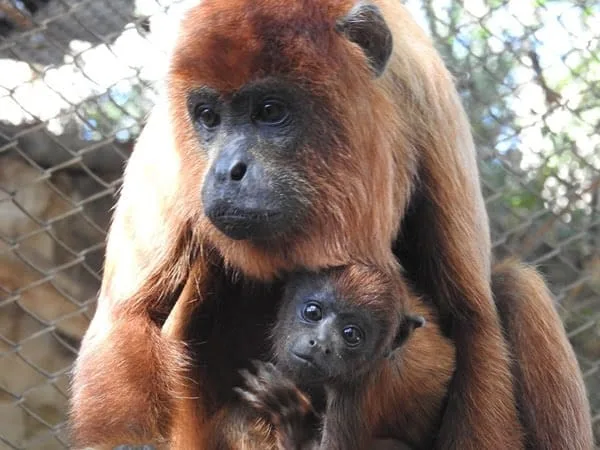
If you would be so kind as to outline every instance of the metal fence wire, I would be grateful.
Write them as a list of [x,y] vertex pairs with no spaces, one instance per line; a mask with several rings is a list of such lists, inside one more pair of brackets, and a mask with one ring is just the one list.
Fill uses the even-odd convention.
[[[155,100],[154,82],[160,75],[171,28],[168,18],[182,3],[170,0],[0,0],[0,449],[45,449],[68,448],[65,431],[69,371],[81,338],[94,311],[96,294],[99,288],[105,237],[123,168],[146,115]],[[585,377],[593,411],[596,436],[600,439],[600,4],[596,0],[416,0],[404,2],[432,37],[453,73],[470,116],[478,147],[483,189],[490,216],[494,246],[498,256],[517,255],[538,265],[549,281]]]

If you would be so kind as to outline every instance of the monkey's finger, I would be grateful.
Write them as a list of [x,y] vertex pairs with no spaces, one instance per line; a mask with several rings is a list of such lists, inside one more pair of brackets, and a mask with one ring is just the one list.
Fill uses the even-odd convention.
[[239,397],[253,408],[264,412],[268,412],[268,409],[260,397],[249,391],[247,391],[241,388],[236,388],[232,389],[237,393]]
[[244,381],[245,382],[251,378],[253,378],[256,376],[246,369],[241,369],[240,368],[239,373]]
[[280,411],[275,409],[269,408],[269,406],[263,402],[261,397],[258,396],[253,393],[246,391],[240,388],[234,388],[234,390],[243,401],[249,406],[254,409],[260,414],[269,420],[273,425],[278,426],[282,421],[282,415]]
[[248,371],[244,371],[246,390],[242,389],[246,394],[245,398],[248,399],[248,394],[253,396],[252,402],[260,403],[262,409],[273,411],[279,411],[282,407],[286,407],[295,403],[290,397],[289,390],[287,387],[283,387],[267,383],[255,376],[251,375]]
[[194,295],[196,291],[196,284],[195,277],[191,274],[188,278],[182,292],[166,320],[161,330],[162,335],[178,340],[184,340],[186,328],[193,312],[197,305],[193,300]]
[[294,383],[287,377],[273,364],[269,362],[263,362],[258,368],[257,376],[267,384],[272,385],[277,385],[294,386]]
[[248,389],[254,392],[264,391],[264,385],[261,381],[256,375],[252,374],[246,369],[242,369],[239,371]]
[[275,372],[280,373],[279,369],[271,362],[268,361],[264,363],[264,369],[270,372]]
[[264,362],[259,360],[253,359],[250,362],[251,365],[257,373],[259,372],[264,364]]
[[238,395],[243,400],[247,403],[252,406],[257,407],[257,409],[263,409],[263,404],[257,396],[250,392],[238,387],[232,388]]

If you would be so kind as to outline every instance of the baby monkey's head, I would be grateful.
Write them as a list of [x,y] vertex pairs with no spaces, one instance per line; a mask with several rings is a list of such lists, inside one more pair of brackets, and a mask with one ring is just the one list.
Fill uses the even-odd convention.
[[407,313],[406,306],[411,294],[400,273],[388,273],[376,268],[359,264],[353,264],[318,272],[298,272],[290,275],[285,288],[272,341],[278,366],[299,383],[304,385],[328,382],[349,382],[367,373],[374,362],[387,357],[405,342],[415,328],[422,327],[425,318]]

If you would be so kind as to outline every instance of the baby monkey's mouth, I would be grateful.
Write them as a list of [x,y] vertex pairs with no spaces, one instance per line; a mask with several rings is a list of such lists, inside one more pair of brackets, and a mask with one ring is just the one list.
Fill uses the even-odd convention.
[[310,355],[303,354],[293,351],[292,350],[292,355],[297,359],[303,362],[312,366],[315,366],[313,357]]
[[297,381],[302,384],[323,380],[327,378],[327,374],[318,363],[315,359],[313,355],[309,355],[291,350],[291,355],[292,363],[298,367],[294,370]]

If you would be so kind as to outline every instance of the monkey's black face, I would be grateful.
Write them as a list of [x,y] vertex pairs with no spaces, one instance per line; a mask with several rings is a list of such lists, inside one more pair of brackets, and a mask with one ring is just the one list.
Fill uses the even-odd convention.
[[340,298],[330,284],[318,278],[307,278],[310,282],[303,282],[286,291],[279,317],[279,321],[274,333],[276,352],[279,364],[300,384],[308,384],[333,380],[349,380],[365,372],[369,367],[371,362],[379,357],[384,325],[363,308],[359,308]]
[[372,350],[371,341],[372,337],[365,332],[370,322],[362,315],[353,313],[342,313],[332,310],[329,304],[310,300],[299,306],[295,340],[289,344],[288,349],[289,366],[297,373],[301,374],[301,378],[316,381],[320,379],[325,379],[351,376],[352,372],[361,372],[361,365],[368,360]]
[[266,80],[248,85],[226,97],[209,89],[202,89],[191,94],[188,99],[188,108],[210,165],[205,176],[201,194],[205,214],[216,228],[232,239],[241,240],[265,240],[284,235],[289,235],[301,229],[308,210],[310,189],[302,169],[303,150],[310,141],[311,130],[307,118],[311,108],[308,98],[292,86],[271,80]]

